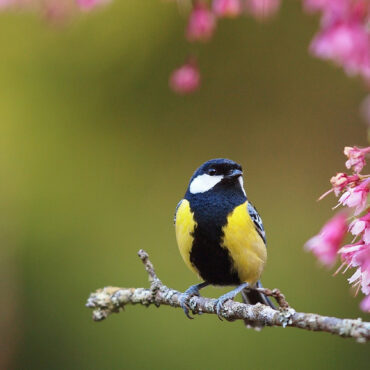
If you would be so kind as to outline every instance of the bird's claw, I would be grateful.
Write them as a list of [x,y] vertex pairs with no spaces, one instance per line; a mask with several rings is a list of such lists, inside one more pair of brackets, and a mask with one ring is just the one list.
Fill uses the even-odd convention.
[[189,308],[188,303],[190,299],[194,296],[194,294],[190,294],[186,292],[182,293],[179,299],[180,306],[183,310],[186,316],[190,319],[194,319],[189,313]]
[[[208,282],[204,282],[202,283],[190,286],[185,292],[180,295],[179,300],[180,307],[182,308],[185,314],[189,319],[193,319],[194,318],[190,316],[189,311],[189,302],[191,298],[195,296],[200,297],[199,290],[205,287],[210,284]],[[201,311],[197,313],[201,314]],[[194,315],[194,310],[193,313]]]
[[244,289],[249,287],[249,283],[245,282],[241,284],[238,287],[231,291],[219,297],[216,301],[216,312],[218,317],[222,322],[222,316],[221,312],[224,307],[225,302],[229,300],[234,300],[237,294],[238,294]]
[[233,298],[227,297],[222,296],[216,300],[216,311],[218,318],[222,321],[223,321],[222,316],[222,310],[224,307],[225,302]]
[[229,300],[234,300],[235,297],[238,292],[237,290],[233,290],[233,291],[227,293],[223,295],[216,300],[216,312],[218,317],[222,322],[223,320],[222,321],[223,314],[222,316],[222,311],[224,307],[225,302]]

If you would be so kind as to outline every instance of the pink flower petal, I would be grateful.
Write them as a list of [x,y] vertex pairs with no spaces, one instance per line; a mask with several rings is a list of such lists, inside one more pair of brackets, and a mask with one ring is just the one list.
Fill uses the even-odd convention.
[[361,301],[360,306],[361,310],[365,312],[370,312],[370,295],[367,296]]
[[350,231],[352,234],[357,236],[358,235],[364,231],[366,227],[366,222],[359,219],[356,219],[351,223],[349,227]]
[[366,228],[363,236],[363,241],[364,239],[365,244],[370,244],[370,228],[368,228],[370,227]]
[[349,188],[339,199],[338,203],[351,208],[355,208],[355,215],[360,214],[366,208],[367,204],[367,195],[369,191],[369,187],[370,179],[366,179],[357,186]]
[[212,5],[212,9],[214,13],[215,14],[219,17],[227,17],[232,18],[237,16],[241,13],[242,9],[242,7],[241,0],[213,0]]
[[347,224],[346,217],[343,213],[339,213],[326,223],[318,234],[306,242],[305,247],[308,250],[313,252],[320,262],[327,266],[331,266],[335,261],[337,257],[337,253],[341,243],[346,233],[347,229]]
[[361,270],[359,267],[352,276],[348,279],[347,279],[349,283],[349,284],[353,285],[352,284],[360,279],[361,279],[362,273],[361,275]]
[[[356,173],[360,173],[366,164],[365,160],[365,156],[370,152],[370,147],[365,148],[351,147],[345,147],[344,150],[344,154],[349,158],[346,162],[346,166],[349,170],[352,166]],[[369,47],[369,53],[370,51],[370,45]],[[369,41],[370,43],[370,39],[369,37]],[[369,62],[370,64],[370,60],[369,58]]]
[[194,7],[189,17],[186,34],[188,41],[208,41],[212,36],[216,27],[216,18],[214,14],[210,11],[206,3],[200,2],[196,2]]
[[200,82],[200,74],[196,63],[193,59],[192,61],[185,64],[174,71],[171,76],[169,82],[171,89],[177,93],[182,94],[186,94],[191,93],[198,89]]

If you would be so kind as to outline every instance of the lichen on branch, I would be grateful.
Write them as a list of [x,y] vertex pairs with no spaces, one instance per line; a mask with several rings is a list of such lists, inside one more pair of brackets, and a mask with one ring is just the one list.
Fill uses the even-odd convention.
[[[279,305],[279,309],[275,310],[259,303],[255,305],[245,304],[229,300],[225,303],[222,312],[222,317],[229,321],[242,320],[246,319],[264,326],[294,327],[314,331],[322,331],[343,337],[351,337],[362,343],[370,341],[370,322],[364,322],[360,319],[343,319],[315,314],[297,312],[290,307],[283,294],[277,289],[260,289],[264,294],[274,297]],[[179,297],[182,293],[164,285],[157,276],[148,255],[144,250],[140,250],[138,254],[144,265],[149,276],[150,288],[132,288],[106,287],[90,294],[86,306],[93,309],[93,321],[99,321],[103,320],[113,313],[118,313],[128,304],[154,305],[158,307],[164,305],[175,307],[180,307]],[[217,314],[216,307],[216,299],[194,296],[189,301],[189,308],[196,314],[204,313],[209,314]]]

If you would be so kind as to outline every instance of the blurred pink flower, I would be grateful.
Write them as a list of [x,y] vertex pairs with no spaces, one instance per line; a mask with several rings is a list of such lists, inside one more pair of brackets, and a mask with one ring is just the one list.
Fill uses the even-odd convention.
[[351,6],[350,1],[346,0],[303,0],[304,9],[309,12],[313,12],[322,11],[325,22],[340,18],[348,14]]
[[347,73],[351,75],[358,74],[363,75],[366,79],[370,77],[370,37],[364,26],[361,25],[356,22],[342,22],[323,30],[313,40],[310,47],[312,53],[316,56],[323,59],[330,59],[343,66]]
[[212,5],[212,9],[214,13],[215,14],[219,17],[227,17],[232,18],[237,16],[241,13],[242,9],[242,7],[241,0],[213,0]]
[[361,310],[365,312],[370,312],[370,295],[367,296],[361,301],[360,306]]
[[180,94],[185,94],[190,93],[198,89],[200,82],[200,74],[196,62],[193,60],[188,62],[174,71],[170,77],[169,84],[172,90]]
[[109,2],[111,0],[76,0],[77,3],[81,10],[90,10],[96,7],[97,6],[105,4]]
[[326,11],[330,8],[331,8],[337,4],[339,4],[349,1],[347,0],[303,0],[303,3],[305,10],[314,12],[315,11]]
[[321,12],[322,17],[321,20],[321,26],[324,28],[332,26],[338,22],[344,22],[351,21],[356,22],[359,24],[366,25],[366,19],[369,15],[369,0],[303,0],[304,9],[309,12]]
[[189,17],[186,33],[187,41],[208,41],[212,36],[214,32],[216,25],[216,19],[215,15],[211,12],[206,4],[202,2],[197,1]]
[[247,12],[257,19],[266,19],[271,17],[276,14],[280,7],[281,0],[246,0],[245,4]]
[[304,0],[305,10],[322,12],[321,29],[311,43],[310,50],[316,56],[323,59],[329,59],[342,66],[348,75],[361,75],[366,80],[370,81],[370,33],[368,29],[368,25],[370,17],[370,11],[369,0]]
[[361,213],[366,208],[367,202],[367,196],[369,189],[370,179],[365,179],[360,185],[353,187],[349,188],[338,200],[338,204],[342,204],[343,206],[347,206],[350,208],[356,207],[354,214],[357,215]]
[[8,7],[12,5],[15,5],[15,0],[0,0],[0,9],[2,9]]
[[324,225],[319,234],[313,237],[306,242],[305,246],[306,250],[312,251],[319,261],[325,265],[330,266],[335,262],[340,245],[347,231],[347,224],[346,217],[344,213],[339,213],[331,219]]
[[370,151],[370,147],[365,148],[351,147],[345,147],[344,149],[344,153],[348,158],[348,159],[345,164],[349,170],[352,166],[354,171],[354,172],[359,173],[361,172],[363,168],[366,164],[365,159],[366,153],[367,155]]

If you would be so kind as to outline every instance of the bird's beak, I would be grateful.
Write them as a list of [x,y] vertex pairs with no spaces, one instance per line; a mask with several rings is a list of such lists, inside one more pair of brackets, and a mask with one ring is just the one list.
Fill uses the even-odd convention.
[[233,170],[230,174],[225,177],[228,179],[235,179],[243,175],[243,172],[240,170],[236,169],[234,170]]

